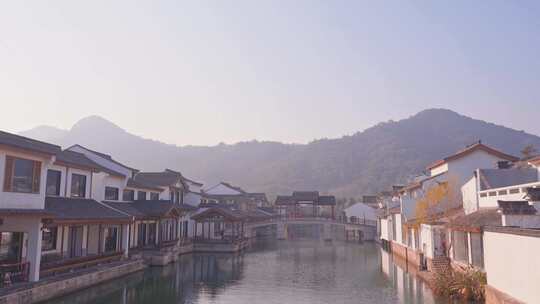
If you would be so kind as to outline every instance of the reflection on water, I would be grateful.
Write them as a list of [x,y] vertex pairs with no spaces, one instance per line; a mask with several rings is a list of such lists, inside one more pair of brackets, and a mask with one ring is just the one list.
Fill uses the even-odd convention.
[[392,261],[391,257],[378,246],[372,243],[359,244],[329,243],[314,241],[289,242],[285,241],[271,241],[257,244],[244,255],[217,254],[200,254],[183,256],[179,262],[165,267],[155,267],[48,302],[49,304],[72,303],[157,303],[162,304],[175,303],[281,303],[345,303],[412,303],[445,303],[434,298],[428,288],[419,280],[410,275]]

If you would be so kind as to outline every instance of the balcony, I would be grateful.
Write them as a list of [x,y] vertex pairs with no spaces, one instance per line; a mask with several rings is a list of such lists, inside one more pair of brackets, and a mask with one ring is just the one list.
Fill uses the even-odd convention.
[[527,188],[540,188],[540,182],[532,182],[534,183],[529,183],[509,186],[505,187],[489,189],[478,192],[479,200],[479,208],[492,207],[498,207],[498,200],[507,201],[517,201],[524,200],[527,193]]

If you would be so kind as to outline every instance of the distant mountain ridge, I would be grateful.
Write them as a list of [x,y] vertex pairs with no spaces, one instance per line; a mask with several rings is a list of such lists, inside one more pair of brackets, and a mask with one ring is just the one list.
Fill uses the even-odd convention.
[[115,159],[142,170],[161,170],[165,168],[177,169],[188,177],[205,182],[207,186],[220,181],[227,181],[253,192],[268,192],[271,196],[281,193],[289,193],[294,190],[306,190],[313,189],[343,197],[355,197],[383,190],[395,183],[402,183],[413,174],[421,172],[427,164],[453,153],[469,144],[481,139],[483,143],[519,157],[521,148],[531,144],[540,149],[540,137],[520,131],[467,117],[447,109],[428,109],[402,120],[380,123],[354,135],[333,139],[316,140],[308,144],[285,144],[277,142],[253,141],[207,147],[203,146],[175,146],[133,135],[113,123],[98,116],[83,118],[68,131],[48,126],[40,126],[19,134],[67,147],[76,143],[112,155]]

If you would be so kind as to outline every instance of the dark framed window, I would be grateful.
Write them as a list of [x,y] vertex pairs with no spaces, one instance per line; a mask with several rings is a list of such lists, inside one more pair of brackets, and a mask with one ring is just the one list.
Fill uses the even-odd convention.
[[57,241],[57,237],[58,227],[45,227],[43,228],[42,239],[42,251],[47,251],[54,250],[56,249]]
[[126,189],[124,189],[123,192],[122,200],[125,201],[134,201],[134,197],[135,193],[134,190]]
[[60,195],[61,175],[61,171],[53,170],[49,170],[47,171],[46,190],[46,195],[58,196]]
[[4,191],[12,192],[33,193],[39,193],[40,187],[41,162],[9,156],[6,156],[6,162],[4,180]]
[[105,233],[105,252],[112,252],[117,251],[118,239],[118,228],[116,227],[107,227]]
[[72,174],[71,181],[71,196],[74,197],[79,197],[84,198],[86,194],[86,176],[84,175],[76,174]]
[[8,262],[13,263],[20,262],[22,257],[22,253],[24,233],[20,232],[0,232],[0,262]]
[[119,189],[115,187],[105,187],[105,200],[118,200],[119,198]]
[[145,191],[138,191],[137,194],[137,199],[140,200],[146,200],[147,194]]
[[151,192],[150,195],[150,199],[153,200],[159,200],[159,193]]

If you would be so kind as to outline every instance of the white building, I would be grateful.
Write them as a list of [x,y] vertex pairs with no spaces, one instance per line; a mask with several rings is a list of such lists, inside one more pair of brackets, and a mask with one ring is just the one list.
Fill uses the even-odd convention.
[[45,212],[45,199],[47,170],[54,162],[57,154],[61,149],[57,146],[4,132],[0,131],[0,183],[2,187],[0,194],[0,242],[2,246],[0,253],[0,264],[13,266],[11,281],[22,280],[38,281],[41,261],[42,220],[51,216]]

